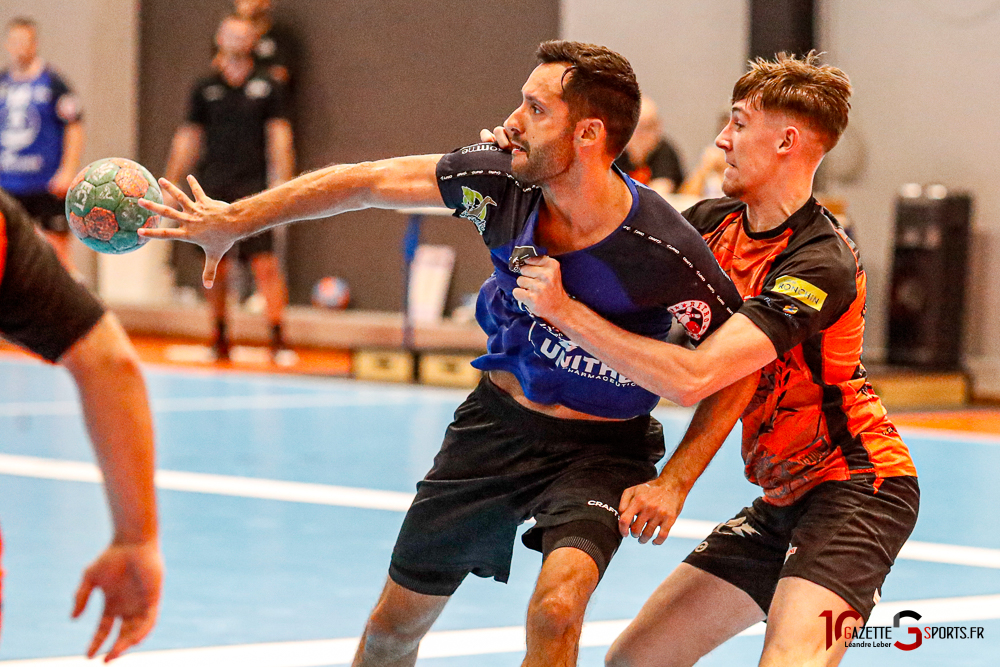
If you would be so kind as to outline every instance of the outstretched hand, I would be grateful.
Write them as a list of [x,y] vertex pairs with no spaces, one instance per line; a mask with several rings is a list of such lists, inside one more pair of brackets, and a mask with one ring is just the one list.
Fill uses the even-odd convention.
[[104,607],[101,619],[87,651],[88,658],[94,657],[111,632],[117,619],[121,621],[118,634],[104,660],[108,662],[118,657],[126,650],[142,641],[152,629],[157,619],[164,568],[158,546],[154,541],[138,544],[112,544],[85,570],[76,594],[72,617],[77,619],[84,611],[91,593],[97,587],[104,592]]
[[646,483],[631,487],[624,491],[619,508],[619,529],[622,536],[626,537],[630,534],[638,539],[640,544],[644,544],[652,538],[655,545],[663,544],[681,511],[687,494],[666,483],[661,477]]
[[165,194],[165,200],[178,202],[180,209],[143,199],[139,199],[139,205],[179,224],[174,228],[139,228],[138,234],[147,238],[178,240],[194,243],[202,247],[207,255],[203,275],[203,283],[206,288],[211,288],[214,282],[218,265],[224,255],[241,236],[238,229],[226,219],[231,204],[208,197],[194,176],[188,176],[188,183],[194,195],[193,200],[175,185],[162,177],[159,182]]

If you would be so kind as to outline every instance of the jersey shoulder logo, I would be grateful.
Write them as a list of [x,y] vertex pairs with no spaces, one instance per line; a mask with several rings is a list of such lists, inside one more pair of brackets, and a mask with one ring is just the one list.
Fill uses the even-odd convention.
[[668,310],[684,328],[688,336],[696,341],[700,340],[711,324],[712,318],[712,311],[708,304],[699,300],[686,300],[670,306]]
[[497,203],[489,196],[484,197],[482,194],[465,186],[462,186],[463,200],[462,204],[465,208],[458,216],[472,221],[481,235],[484,233],[487,214],[489,205],[497,206]]
[[778,278],[772,291],[776,293],[788,295],[816,311],[821,311],[827,297],[827,293],[821,289],[802,279],[787,275]]

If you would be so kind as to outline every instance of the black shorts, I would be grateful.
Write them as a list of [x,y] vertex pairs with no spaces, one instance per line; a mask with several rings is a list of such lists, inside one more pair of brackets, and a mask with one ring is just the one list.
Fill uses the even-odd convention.
[[913,530],[919,506],[919,488],[915,477],[884,478],[876,493],[871,478],[821,483],[791,506],[777,507],[759,498],[729,521],[720,525],[685,559],[687,563],[721,578],[748,593],[767,614],[780,577],[794,576],[809,580],[839,595],[867,620],[880,594],[881,587],[899,551]]
[[274,232],[271,230],[264,231],[237,242],[232,251],[241,263],[249,262],[251,258],[259,254],[274,252]]
[[[390,575],[395,582],[415,592],[431,595],[451,595],[468,573],[507,582],[517,526],[533,517],[537,522],[522,538],[527,547],[542,552],[544,530],[572,523],[583,530],[578,543],[585,543],[588,531],[602,531],[599,541],[612,546],[604,556],[584,548],[595,560],[601,573],[620,542],[618,508],[623,490],[655,477],[655,464],[664,453],[662,426],[648,415],[617,422],[558,419],[527,410],[485,378],[457,410],[431,470],[417,486],[417,494],[405,518],[392,555]],[[560,536],[561,544],[577,545],[570,536]]]
[[12,195],[19,201],[39,227],[48,232],[59,234],[68,234],[70,230],[65,214],[65,200],[57,197],[51,193],[46,192],[28,195]]

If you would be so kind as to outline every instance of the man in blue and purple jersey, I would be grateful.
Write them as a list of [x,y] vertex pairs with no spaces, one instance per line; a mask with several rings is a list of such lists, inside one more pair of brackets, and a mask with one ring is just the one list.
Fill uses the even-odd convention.
[[6,49],[10,57],[9,68],[0,73],[0,187],[14,196],[30,214],[54,249],[62,264],[72,271],[69,228],[64,211],[64,200],[69,187],[78,170],[84,142],[81,108],[77,97],[61,76],[37,54],[37,25],[29,18],[19,17],[10,21],[7,28]]
[[[628,61],[604,47],[556,40],[539,46],[538,65],[522,88],[522,103],[504,122],[515,148],[508,154],[492,143],[475,144],[444,155],[424,155],[324,168],[232,205],[209,199],[192,177],[193,201],[167,180],[161,183],[181,202],[181,211],[143,201],[145,206],[179,222],[178,228],[145,234],[197,243],[206,250],[205,283],[212,284],[218,262],[236,239],[281,224],[359,209],[443,205],[475,225],[489,249],[495,270],[478,295],[477,319],[489,337],[487,353],[473,363],[486,374],[457,412],[431,469],[420,483],[393,550],[388,582],[366,626],[354,665],[414,665],[420,641],[468,573],[507,581],[517,525],[535,519],[522,542],[543,554],[543,564],[527,613],[527,666],[575,665],[586,604],[622,540],[619,512],[624,494],[648,487],[664,450],[662,428],[649,414],[659,398],[596,358],[525,307],[515,296],[522,269],[543,255],[559,259],[569,293],[621,327],[643,336],[664,340],[676,320],[696,345],[738,309],[742,300],[699,235],[666,201],[613,166],[636,126],[641,94]],[[755,383],[739,382],[704,401],[678,451],[716,445],[727,435],[752,393]],[[680,476],[657,477],[653,484],[685,484],[698,475],[684,470]]]

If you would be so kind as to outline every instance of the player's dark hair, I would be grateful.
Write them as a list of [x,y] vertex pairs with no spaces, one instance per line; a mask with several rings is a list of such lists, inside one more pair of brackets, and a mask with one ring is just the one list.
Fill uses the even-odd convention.
[[781,52],[773,62],[760,58],[750,63],[750,70],[736,82],[732,95],[732,103],[745,100],[753,106],[762,110],[781,111],[805,120],[824,136],[823,144],[824,150],[829,151],[835,146],[848,124],[852,88],[848,77],[841,69],[832,66],[820,64],[820,54],[811,50],[805,57],[797,57]]
[[7,32],[15,28],[26,28],[30,29],[37,34],[38,30],[37,22],[33,19],[25,16],[16,16],[9,21],[7,25]]
[[572,118],[576,120],[584,118],[598,118],[605,124],[607,139],[606,151],[615,158],[621,153],[631,137],[639,118],[641,94],[634,72],[629,62],[621,55],[603,46],[565,40],[544,41],[535,53],[540,64],[565,63],[569,65],[563,77],[562,86],[563,99],[567,103]]

